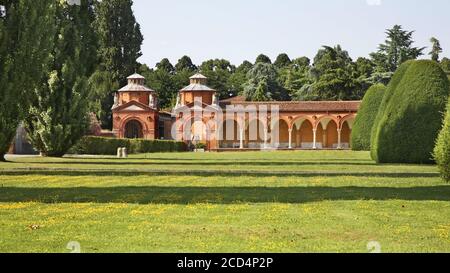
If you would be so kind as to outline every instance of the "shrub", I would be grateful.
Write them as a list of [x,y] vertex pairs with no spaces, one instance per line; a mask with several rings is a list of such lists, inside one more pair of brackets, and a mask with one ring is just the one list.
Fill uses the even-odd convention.
[[429,163],[433,162],[432,156],[435,142],[439,132],[442,127],[442,115],[445,110],[449,92],[449,82],[446,75],[436,62],[425,60],[411,61],[405,66],[407,71],[400,71],[403,75],[397,84],[394,82],[388,89],[385,97],[383,103],[388,95],[389,97],[387,103],[377,126],[374,143],[372,141],[372,146],[376,161],[380,163]]
[[384,85],[380,84],[376,84],[371,87],[367,92],[364,97],[353,127],[351,138],[351,145],[353,150],[358,151],[369,151],[371,146],[371,138],[372,128],[381,103],[383,99],[386,89]]
[[386,89],[377,114],[374,121],[371,134],[371,156],[373,160],[378,161],[376,150],[377,149],[376,144],[376,140],[378,136],[379,131],[378,130],[380,122],[383,117],[385,111],[398,84],[399,84],[412,62],[413,61],[407,61],[400,66],[394,74]]
[[450,99],[447,108],[447,112],[446,117],[444,121],[444,126],[439,136],[434,152],[434,156],[438,166],[443,178],[448,182],[450,182]]
[[207,145],[203,143],[199,143],[195,145],[195,148],[198,149],[206,149],[207,147]]
[[126,139],[122,139],[98,137],[93,137],[89,136],[83,138],[71,149],[70,153],[77,154],[107,155],[117,155],[117,148],[126,147],[130,153],[134,154],[141,153],[168,152],[179,152],[186,151],[186,146],[184,142],[161,140]]

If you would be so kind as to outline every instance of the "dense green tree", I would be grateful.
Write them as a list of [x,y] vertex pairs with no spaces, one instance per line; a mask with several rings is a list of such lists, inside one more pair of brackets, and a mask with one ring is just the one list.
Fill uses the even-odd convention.
[[247,79],[247,74],[250,69],[252,69],[253,65],[253,64],[245,60],[242,64],[237,67],[233,74],[229,77],[227,85],[229,90],[231,94],[242,95],[244,87],[244,85]]
[[371,143],[370,144],[371,138],[372,128],[381,103],[383,99],[385,93],[386,87],[381,84],[376,84],[370,88],[365,95],[360,108],[354,124],[352,129],[351,142],[351,146],[353,150],[358,151],[370,151]]
[[303,87],[311,82],[310,73],[309,74],[310,68],[310,59],[306,57],[302,57],[292,61],[290,65],[286,67],[279,69],[279,81],[287,91],[290,97],[294,100],[302,100],[303,98],[298,97]]
[[111,108],[113,104],[113,93],[117,90],[107,90],[103,88],[106,86],[115,86],[117,82],[119,86],[123,86],[127,84],[127,77],[135,72],[140,67],[136,60],[142,56],[141,47],[143,41],[143,37],[140,30],[140,26],[136,21],[135,17],[132,10],[133,0],[109,0],[107,1],[96,1],[95,10],[96,18],[93,24],[96,35],[98,39],[98,48],[99,66],[100,74],[104,75],[108,72],[108,77],[102,77],[105,79],[110,79],[111,83],[99,83],[99,87],[97,91],[93,91],[94,93],[107,92],[102,97],[102,110],[104,114],[101,119],[104,126],[110,128],[112,125],[111,116]]
[[403,74],[398,83],[394,83],[387,92],[389,99],[379,120],[372,144],[373,155],[375,160],[380,163],[431,163],[433,150],[435,146],[435,142],[442,127],[443,113],[444,113],[450,90],[449,82],[446,75],[437,63],[433,61],[423,60],[418,61],[412,61],[405,69],[401,69],[398,73]]
[[[244,86],[243,94],[247,100],[252,101],[257,101],[262,98],[261,93],[257,94],[258,87],[260,87],[259,91],[264,90],[268,90],[264,97],[268,100],[287,100],[288,96],[286,90],[282,87],[278,81],[278,74],[277,70],[274,65],[266,63],[258,63],[247,73],[247,81]],[[261,82],[265,82],[265,84],[261,84]],[[267,87],[263,86],[266,85]]]
[[147,77],[147,84],[153,89],[157,92],[158,99],[160,108],[165,109],[170,108],[174,106],[174,101],[178,92],[181,87],[177,86],[174,80],[174,75],[170,74],[170,73],[163,69],[157,69]]
[[213,60],[204,61],[199,68],[202,74],[208,78],[208,86],[214,89],[218,92],[220,98],[225,99],[237,95],[234,90],[230,89],[228,85],[228,81],[230,77],[236,69],[229,61],[222,59],[217,59]]
[[450,75],[450,59],[446,57],[442,59],[440,63],[442,68],[446,74]]
[[177,71],[187,70],[193,72],[197,70],[197,66],[192,62],[191,58],[187,56],[183,56],[182,58],[178,60],[177,64],[175,66],[176,71],[179,72]]
[[367,79],[371,77],[373,73],[375,68],[375,64],[369,59],[361,57],[360,58],[359,57],[355,63],[356,65],[356,71],[358,76]]
[[416,59],[423,54],[423,50],[426,48],[421,48],[413,47],[414,42],[413,37],[414,31],[410,31],[404,30],[401,25],[396,25],[391,29],[386,30],[387,39],[384,44],[380,44],[377,52],[371,54],[372,60],[376,64],[378,72],[395,72],[399,66],[403,63],[408,60],[412,60]]
[[88,78],[91,72],[90,61],[84,58],[90,49],[89,42],[86,38],[91,31],[89,22],[89,1],[82,0],[80,5],[70,5],[65,2],[58,2],[56,8],[56,21],[55,26],[57,30],[52,49],[52,65],[49,72],[40,85],[31,96],[30,109],[25,123],[29,136],[34,147],[45,155],[61,157],[88,131],[90,121],[89,114]]
[[292,62],[288,55],[285,53],[281,53],[283,54],[278,55],[275,62],[274,63],[275,66],[280,69],[280,68],[284,68],[290,65],[291,65]]
[[42,77],[47,70],[50,59],[52,39],[54,35],[54,0],[43,0],[39,1],[29,0],[1,0],[0,4],[3,8],[0,18],[0,129],[0,160],[4,161],[4,155],[8,150],[16,132],[18,126],[25,116],[29,103],[28,99],[30,95],[37,87]]
[[[176,95],[181,86],[186,86],[189,81],[188,77],[186,74],[187,80],[182,83],[177,83],[177,76],[181,74],[175,74],[173,67],[167,59],[163,59],[157,66],[155,70],[149,68],[145,65],[142,65],[139,71],[146,79],[146,85],[156,91],[160,108],[163,109],[171,108],[173,106],[176,99]],[[183,70],[179,73],[182,73],[187,70]]]
[[270,93],[266,79],[262,79],[258,84],[253,97],[253,101],[265,101],[269,100],[270,94]]
[[335,47],[324,46],[317,54],[314,59],[314,63],[311,69],[311,75],[313,78],[314,82],[308,91],[312,91],[312,97],[316,97],[320,100],[348,100],[357,98],[354,93],[356,87],[354,75],[355,66],[347,51],[343,50],[339,45]]
[[272,64],[272,63],[271,59],[267,56],[263,54],[260,54],[256,59],[255,64],[260,63]]
[[430,41],[432,44],[432,48],[429,54],[430,55],[432,60],[438,62],[439,62],[439,57],[442,52],[443,52],[442,48],[440,44],[440,42],[437,38],[433,37],[430,40]]
[[443,127],[440,133],[434,152],[434,157],[438,165],[443,178],[448,182],[450,182],[450,99],[447,106],[447,113],[445,118]]
[[156,68],[160,70],[163,70],[169,73],[170,74],[175,74],[176,71],[175,68],[167,58],[165,58],[160,61],[160,62],[156,64]]

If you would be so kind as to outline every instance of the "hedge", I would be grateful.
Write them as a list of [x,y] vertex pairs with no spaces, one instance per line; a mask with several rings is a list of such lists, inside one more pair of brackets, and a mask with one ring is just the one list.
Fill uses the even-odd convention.
[[133,154],[142,153],[167,152],[181,152],[186,151],[186,146],[184,142],[161,140],[126,139],[109,138],[101,137],[93,137],[89,136],[83,138],[71,149],[70,153],[75,154],[105,155],[116,155],[118,148],[124,147],[128,149],[129,153]]
[[403,75],[398,83],[394,82],[387,92],[383,101],[389,96],[387,103],[377,126],[374,142],[372,142],[372,151],[378,163],[434,163],[433,152],[438,135],[442,127],[443,114],[446,108],[449,92],[449,82],[446,75],[442,69],[436,62],[425,60],[411,61],[400,71]]
[[374,121],[371,134],[371,156],[373,160],[378,161],[376,150],[377,150],[376,143],[376,139],[378,138],[379,130],[379,124],[383,117],[387,107],[395,90],[397,86],[401,81],[404,75],[408,69],[412,62],[413,61],[407,61],[400,66],[394,74],[386,89],[381,103],[377,114]]
[[358,151],[370,151],[371,143],[371,138],[372,128],[381,103],[383,99],[386,90],[386,86],[382,84],[376,84],[371,87],[366,93],[364,97],[353,127],[351,138],[351,146],[353,150]]
[[443,178],[448,182],[450,182],[450,99],[447,108],[447,112],[446,117],[444,122],[444,126],[439,136],[434,152],[434,156],[439,168]]

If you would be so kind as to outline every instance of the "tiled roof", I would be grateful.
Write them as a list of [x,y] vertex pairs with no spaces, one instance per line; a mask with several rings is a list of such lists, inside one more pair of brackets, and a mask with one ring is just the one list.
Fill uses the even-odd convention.
[[200,84],[190,84],[190,85],[182,89],[181,88],[181,92],[188,91],[210,91],[214,92],[215,90],[210,88],[210,87]]
[[220,103],[224,103],[239,102],[245,102],[246,100],[244,96],[237,96],[233,97],[226,99],[220,101]]
[[353,112],[358,112],[361,102],[362,101],[297,101],[275,102],[250,102],[239,100],[239,97],[235,97],[220,102],[221,107],[225,107],[227,105],[241,105],[245,106],[252,105],[261,106],[259,105],[276,106],[280,106],[280,111],[287,112],[293,111],[294,112],[328,112],[332,111]]
[[128,84],[128,85],[120,89],[119,92],[155,92],[155,91],[145,86],[136,84]]

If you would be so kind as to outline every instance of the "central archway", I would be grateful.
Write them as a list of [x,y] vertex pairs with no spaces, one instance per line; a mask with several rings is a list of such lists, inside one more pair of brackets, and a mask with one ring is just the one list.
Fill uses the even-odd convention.
[[136,120],[132,120],[128,122],[127,122],[125,126],[125,135],[124,133],[125,138],[132,139],[144,138],[143,137],[143,131],[142,126],[140,122]]

